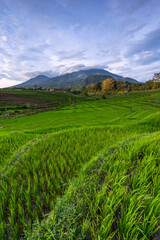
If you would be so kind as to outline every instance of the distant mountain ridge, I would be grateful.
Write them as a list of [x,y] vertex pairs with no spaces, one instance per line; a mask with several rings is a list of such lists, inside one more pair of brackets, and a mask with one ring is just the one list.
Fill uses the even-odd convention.
[[[116,81],[120,81],[121,80],[139,84],[140,83],[136,80],[131,78],[124,78],[124,77],[110,72],[103,69],[89,69],[87,70],[82,70],[54,77],[50,78],[44,75],[40,75],[34,78],[32,78],[25,82],[15,86],[16,87],[24,87],[24,88],[28,87],[32,87],[33,88],[36,84],[36,87],[51,88],[49,87],[55,88],[74,87],[80,87],[84,85],[88,85],[92,83],[96,83],[96,82],[103,81],[105,78],[110,77],[114,78]],[[90,79],[90,81],[89,79],[90,83],[88,82],[87,77],[89,76],[95,76]]]
[[34,87],[36,85],[37,86],[45,84],[45,83],[49,78],[47,76],[43,75],[38,75],[37,77],[33,78],[30,79],[25,82],[15,86],[18,87],[25,87],[23,88],[28,87]]

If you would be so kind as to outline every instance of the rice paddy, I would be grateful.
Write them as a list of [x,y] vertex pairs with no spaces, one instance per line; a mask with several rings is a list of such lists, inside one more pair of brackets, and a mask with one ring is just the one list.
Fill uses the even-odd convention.
[[[97,240],[108,239],[158,239],[160,222],[160,148],[160,91],[150,91],[146,92],[135,92],[109,97],[105,99],[81,98],[77,97],[72,105],[63,104],[57,110],[40,113],[28,116],[0,120],[0,145],[0,239],[79,239],[93,239]],[[32,98],[37,98],[36,93],[32,93]],[[50,97],[45,95],[46,100]]]

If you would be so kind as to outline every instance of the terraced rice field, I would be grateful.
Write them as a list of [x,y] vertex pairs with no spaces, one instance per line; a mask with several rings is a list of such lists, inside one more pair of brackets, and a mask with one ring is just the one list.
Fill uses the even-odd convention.
[[89,98],[83,99],[77,98],[73,106],[62,106],[55,111],[50,111],[27,116],[0,120],[0,171],[0,239],[94,239],[98,240],[107,239],[159,239],[160,213],[160,108],[160,91],[128,93],[103,99],[96,100]]

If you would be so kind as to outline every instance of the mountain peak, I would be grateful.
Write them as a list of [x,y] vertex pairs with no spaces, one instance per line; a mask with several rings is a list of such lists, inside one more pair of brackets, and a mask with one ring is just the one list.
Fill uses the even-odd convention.
[[54,87],[58,88],[71,87],[75,87],[80,86],[84,84],[84,81],[80,81],[83,80],[89,76],[94,75],[102,75],[107,77],[111,77],[118,81],[120,80],[127,81],[135,83],[140,83],[136,80],[131,78],[124,78],[124,77],[110,72],[103,69],[87,69],[85,70],[81,70],[74,72],[65,74],[50,78],[44,75],[40,75],[36,77],[32,78],[27,81],[16,86],[17,87],[34,87],[35,85],[38,87]]

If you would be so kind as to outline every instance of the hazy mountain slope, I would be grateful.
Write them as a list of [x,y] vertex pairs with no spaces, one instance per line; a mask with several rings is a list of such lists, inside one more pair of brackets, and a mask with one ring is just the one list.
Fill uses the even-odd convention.
[[47,76],[43,75],[40,75],[34,78],[32,78],[23,83],[20,84],[15,87],[34,87],[35,85],[38,86],[42,86],[44,83],[45,85],[45,83],[49,78]]
[[136,80],[128,77],[125,77],[120,80],[123,80],[125,82],[136,83],[140,84],[141,83]]
[[77,87],[80,87],[86,85],[84,86],[89,86],[90,84],[95,83],[101,82],[107,78],[111,78],[111,76],[103,75],[90,75],[83,79],[81,79],[75,83],[76,88]]
[[70,73],[63,75],[48,79],[46,82],[45,86],[48,87],[52,86],[55,87],[69,87],[74,85],[75,86],[81,86],[85,84],[80,85],[79,83],[81,82],[79,80],[85,79],[87,77],[91,75],[107,75],[109,78],[110,76],[112,77],[116,80],[118,81],[119,80],[123,77],[109,72],[105,70],[101,69],[90,69],[88,70],[82,70],[75,72]]

